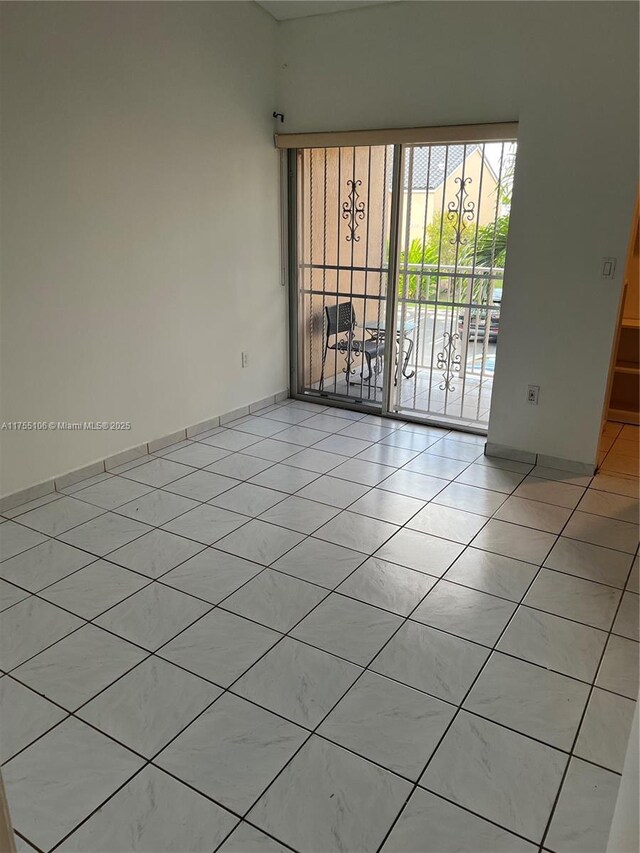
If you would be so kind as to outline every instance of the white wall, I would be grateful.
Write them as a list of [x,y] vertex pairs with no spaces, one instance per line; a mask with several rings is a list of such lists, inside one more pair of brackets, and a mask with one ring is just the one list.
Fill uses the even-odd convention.
[[[589,463],[594,461],[638,170],[638,9],[636,3],[411,2],[283,23],[280,28],[280,110],[286,114],[286,132],[434,125],[520,120],[519,151],[489,441],[521,449]],[[600,257],[617,256],[619,263],[615,282],[599,280]],[[539,406],[533,407],[525,401],[527,384],[541,385]]]
[[[9,493],[286,388],[287,366],[284,288],[279,285],[278,160],[272,144],[277,24],[254,3],[133,3],[2,3],[2,420],[131,420],[132,432],[2,433],[1,494]],[[249,368],[241,369],[241,349],[249,350]]]

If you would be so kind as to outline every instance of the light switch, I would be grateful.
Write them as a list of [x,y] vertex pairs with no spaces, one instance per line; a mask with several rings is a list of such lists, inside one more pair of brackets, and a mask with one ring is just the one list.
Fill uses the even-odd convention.
[[606,279],[613,279],[615,274],[616,262],[616,258],[612,257],[603,257],[601,264],[601,278]]

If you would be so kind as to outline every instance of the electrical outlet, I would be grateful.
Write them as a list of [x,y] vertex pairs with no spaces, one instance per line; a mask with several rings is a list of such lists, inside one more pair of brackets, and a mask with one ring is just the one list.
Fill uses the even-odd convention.
[[527,402],[533,405],[537,405],[538,403],[540,388],[540,386],[534,385],[529,385],[527,393]]
[[244,368],[248,367],[248,353],[247,351],[243,351],[241,355],[241,360],[242,368]]

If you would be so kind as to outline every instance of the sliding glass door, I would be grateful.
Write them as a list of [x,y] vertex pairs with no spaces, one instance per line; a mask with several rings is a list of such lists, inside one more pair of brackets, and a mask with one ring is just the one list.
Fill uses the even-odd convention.
[[298,394],[437,423],[482,430],[488,423],[496,346],[499,334],[504,267],[516,146],[512,139],[482,142],[304,147],[289,151],[293,391]]
[[393,387],[389,407],[392,412],[436,420],[453,425],[483,428],[488,424],[500,319],[511,194],[511,182],[515,160],[515,144],[500,141],[487,143],[405,146],[404,157],[396,297],[398,324],[398,340],[402,342],[406,361]]
[[394,157],[393,146],[299,149],[295,154],[296,190],[296,286],[294,295],[297,311],[297,383],[299,392],[353,402],[381,408],[385,343],[377,331],[384,322],[389,276],[389,255],[391,208],[391,186]]

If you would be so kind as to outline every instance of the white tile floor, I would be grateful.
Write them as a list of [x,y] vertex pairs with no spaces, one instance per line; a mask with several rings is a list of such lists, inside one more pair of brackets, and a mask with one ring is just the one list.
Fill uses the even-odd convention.
[[0,523],[2,769],[20,850],[127,853],[383,851],[409,853],[548,851],[604,852],[638,689],[638,428],[606,425],[600,471],[593,479],[482,456],[482,438],[289,401],[88,480],[7,513]]

